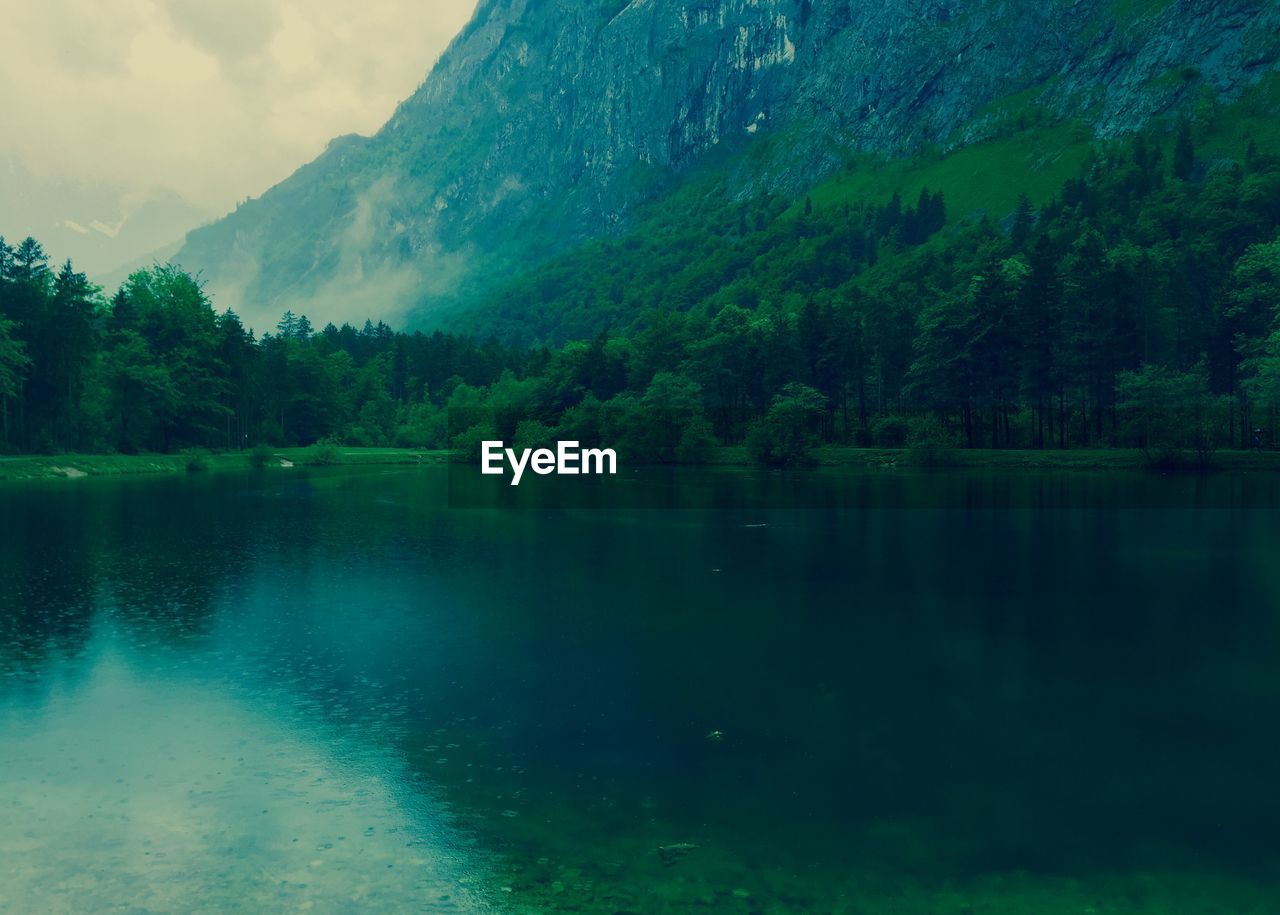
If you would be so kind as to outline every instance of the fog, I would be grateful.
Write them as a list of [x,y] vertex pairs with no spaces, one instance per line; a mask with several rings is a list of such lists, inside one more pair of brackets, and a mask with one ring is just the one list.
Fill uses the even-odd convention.
[[234,0],[116,0],[49,0],[41,4],[7,4],[0,36],[0,79],[8,88],[0,130],[0,233],[11,239],[34,233],[58,260],[69,255],[94,270],[104,270],[153,251],[161,238],[176,241],[188,228],[231,210],[238,201],[261,193],[321,152],[334,135],[374,132],[420,81],[474,9],[476,0]]

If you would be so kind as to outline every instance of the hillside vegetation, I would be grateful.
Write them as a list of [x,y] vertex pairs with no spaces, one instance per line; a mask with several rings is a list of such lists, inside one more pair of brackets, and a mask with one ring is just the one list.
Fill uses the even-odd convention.
[[[726,199],[746,204],[772,193],[793,206],[809,191],[819,212],[834,199],[883,204],[895,188],[911,204],[922,185],[944,188],[954,214],[1010,212],[1020,189],[1036,202],[1049,198],[1076,170],[1092,136],[1123,137],[1169,111],[1237,100],[1280,62],[1280,7],[1248,0],[1184,0],[1174,3],[1059,0],[1038,3],[812,0],[651,0],[621,4],[606,0],[486,0],[420,86],[373,137],[340,136],[319,158],[224,219],[191,233],[175,261],[205,279],[219,306],[235,308],[254,328],[270,327],[286,309],[339,323],[378,305],[383,320],[429,329],[450,313],[461,323],[477,295],[591,239],[618,238],[645,222],[645,206],[667,209],[666,195],[701,200],[710,219]],[[999,179],[1007,173],[1032,179],[1019,189]],[[694,229],[677,202],[674,225]]]
[[923,462],[937,462],[953,447],[1041,448],[1141,447],[1154,463],[1209,462],[1216,448],[1268,445],[1280,396],[1280,240],[1280,147],[1277,142],[1277,81],[1269,80],[1233,105],[1204,104],[1123,140],[1095,141],[1072,125],[1015,116],[1007,133],[976,147],[880,165],[861,161],[796,198],[727,199],[710,170],[652,208],[636,230],[617,240],[592,242],[523,275],[452,334],[406,334],[382,325],[313,327],[305,317],[286,315],[276,332],[256,339],[232,313],[218,315],[195,281],[172,266],[138,273],[108,302],[69,264],[55,272],[34,240],[4,250],[0,273],[0,379],[7,448],[25,450],[152,450],[337,441],[361,445],[472,449],[482,439],[497,438],[528,446],[565,438],[617,447],[632,461],[699,461],[719,445],[745,445],[756,460],[768,464],[805,463],[818,443],[916,447]]

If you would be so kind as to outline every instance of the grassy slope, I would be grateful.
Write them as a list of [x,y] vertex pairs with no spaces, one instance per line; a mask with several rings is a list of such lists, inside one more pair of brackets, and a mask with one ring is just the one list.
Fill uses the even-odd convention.
[[815,187],[809,195],[815,206],[823,207],[871,201],[882,202],[897,190],[905,202],[913,203],[923,187],[944,191],[950,216],[964,218],[984,213],[998,219],[1014,211],[1019,193],[1026,193],[1035,205],[1044,203],[1060,190],[1066,180],[1078,174],[1090,146],[1089,134],[1077,125],[1064,124],[1049,128],[1030,129],[958,150],[948,155],[880,163],[872,162],[841,173]]
[[[491,332],[515,342],[554,342],[593,336],[604,325],[623,332],[646,307],[713,307],[733,298],[736,282],[758,285],[766,293],[771,265],[792,258],[785,226],[802,216],[807,198],[818,214],[885,204],[895,191],[909,207],[924,187],[944,193],[951,226],[985,216],[998,221],[1012,215],[1023,192],[1036,207],[1059,195],[1065,182],[1080,176],[1092,150],[1105,150],[1113,141],[1098,141],[1086,123],[1054,121],[1037,102],[1041,87],[994,101],[975,118],[975,129],[989,138],[964,145],[960,137],[909,158],[892,160],[840,150],[846,165],[826,179],[782,202],[743,194],[753,175],[767,175],[785,161],[796,138],[788,132],[765,136],[739,154],[708,161],[682,179],[678,186],[639,209],[634,226],[621,236],[594,240],[525,270],[514,269],[499,291],[476,296],[448,322],[452,328],[482,336]],[[1184,114],[1191,119],[1200,163],[1208,168],[1242,160],[1251,139],[1262,154],[1280,155],[1280,74],[1268,75],[1235,102],[1223,104],[1196,83],[1193,71],[1175,70],[1159,78],[1188,83]],[[1174,121],[1172,114],[1154,124],[1147,143],[1163,147],[1165,167],[1173,157]],[[752,221],[760,211],[769,211],[769,231],[742,234],[737,227],[743,213]],[[854,283],[869,282],[896,262],[891,252],[881,251],[879,266],[864,270]],[[687,286],[695,291],[689,302],[679,295]],[[704,281],[718,281],[718,287],[707,291]]]
[[[996,102],[982,115],[1003,126],[995,138],[942,154],[922,155],[909,160],[885,161],[869,160],[815,186],[809,195],[816,207],[885,200],[896,190],[906,204],[914,201],[923,187],[944,191],[951,219],[963,219],[983,214],[999,219],[1013,213],[1020,193],[1026,193],[1034,205],[1045,203],[1060,191],[1065,181],[1077,176],[1095,140],[1084,123],[1038,124],[1033,90]],[[1205,98],[1192,106],[1198,156],[1203,162],[1221,159],[1240,160],[1251,138],[1263,153],[1280,154],[1280,74],[1270,74],[1234,103],[1217,106]],[[1170,131],[1163,139],[1165,162],[1172,160],[1173,137]],[[802,203],[797,203],[790,212],[798,213]]]

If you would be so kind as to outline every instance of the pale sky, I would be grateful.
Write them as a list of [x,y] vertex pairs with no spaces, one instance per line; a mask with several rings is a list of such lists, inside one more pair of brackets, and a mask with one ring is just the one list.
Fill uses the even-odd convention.
[[60,214],[59,219],[100,219],[109,225],[158,189],[176,192],[201,211],[224,213],[245,197],[258,195],[319,153],[334,135],[374,132],[415,88],[475,7],[474,0],[0,0],[0,85],[6,86],[0,118],[0,166],[7,166],[11,179],[0,183],[0,213],[31,210],[47,197],[66,210],[69,186],[89,211],[90,198],[118,199],[123,212]]

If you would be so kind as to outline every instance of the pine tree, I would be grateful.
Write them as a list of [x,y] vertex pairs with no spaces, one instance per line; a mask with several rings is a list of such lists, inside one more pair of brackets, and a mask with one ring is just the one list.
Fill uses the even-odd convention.
[[1195,153],[1193,139],[1189,122],[1184,119],[1179,124],[1175,147],[1173,163],[1173,173],[1175,177],[1185,181],[1191,179],[1195,166]]
[[947,218],[946,206],[943,192],[939,190],[932,195],[929,208],[930,216],[928,223],[930,234],[940,231],[946,226]]
[[3,415],[0,431],[7,446],[10,441],[9,423],[10,411],[10,402],[19,395],[22,381],[30,365],[23,343],[14,334],[15,326],[13,322],[0,317],[0,411]]
[[1011,241],[1015,249],[1022,250],[1026,244],[1034,227],[1036,218],[1030,199],[1025,193],[1021,193],[1018,198],[1011,231]]
[[14,279],[18,281],[43,286],[49,279],[48,257],[40,243],[28,235],[13,251],[11,273]]

